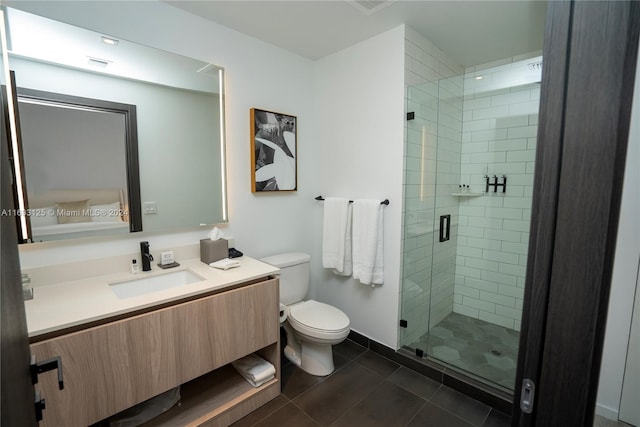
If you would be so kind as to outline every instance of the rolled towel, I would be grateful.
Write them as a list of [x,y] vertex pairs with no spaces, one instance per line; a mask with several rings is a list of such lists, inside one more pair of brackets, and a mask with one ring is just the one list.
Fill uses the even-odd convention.
[[273,365],[256,354],[251,354],[242,358],[232,362],[233,367],[246,379],[252,384],[261,384],[275,375],[276,371]]

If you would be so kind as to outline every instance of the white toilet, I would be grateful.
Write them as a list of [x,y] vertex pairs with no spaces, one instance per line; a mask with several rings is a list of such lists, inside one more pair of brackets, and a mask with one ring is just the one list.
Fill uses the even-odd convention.
[[286,253],[263,258],[262,261],[281,269],[279,278],[281,308],[284,312],[281,321],[287,335],[287,345],[284,351],[286,357],[304,371],[312,375],[321,376],[329,375],[334,369],[332,346],[345,340],[350,330],[350,321],[346,314],[333,306],[312,300],[304,300],[309,290],[310,265],[310,256],[303,253]]

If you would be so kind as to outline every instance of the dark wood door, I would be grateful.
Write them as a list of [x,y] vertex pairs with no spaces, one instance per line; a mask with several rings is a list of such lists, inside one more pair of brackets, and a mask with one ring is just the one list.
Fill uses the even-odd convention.
[[[513,422],[513,426],[576,427],[592,426],[602,351],[628,136],[640,24],[640,5],[636,2],[558,1],[549,3],[545,36],[543,73],[531,234]],[[522,410],[521,401],[533,394],[532,412]],[[524,390],[520,387],[529,378],[536,387]]]
[[0,247],[1,251],[0,268],[0,333],[1,337],[0,372],[0,394],[1,398],[0,415],[0,425],[4,427],[25,426],[37,426],[34,407],[35,396],[30,373],[30,355],[25,311],[22,291],[20,266],[15,218],[11,210],[14,205],[9,172],[10,166],[8,156],[8,136],[5,118],[6,108],[4,93],[0,92],[0,121],[1,125],[0,162],[0,192],[2,215],[0,219]]

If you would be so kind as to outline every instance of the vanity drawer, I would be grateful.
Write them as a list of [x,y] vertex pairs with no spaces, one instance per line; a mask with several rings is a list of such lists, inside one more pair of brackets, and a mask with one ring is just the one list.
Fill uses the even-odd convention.
[[42,426],[87,426],[165,391],[195,378],[278,341],[279,327],[279,299],[277,278],[176,305],[36,343],[30,346],[39,361],[56,356],[61,356],[64,376],[64,390],[58,390],[56,372],[51,372],[40,376],[40,381],[36,386],[47,400]]

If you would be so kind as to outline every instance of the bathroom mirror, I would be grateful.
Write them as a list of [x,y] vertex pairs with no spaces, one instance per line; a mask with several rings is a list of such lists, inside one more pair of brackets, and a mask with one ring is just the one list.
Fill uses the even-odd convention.
[[[214,65],[45,18],[7,7],[9,68],[13,70],[18,93],[43,93],[134,106],[136,120],[138,157],[120,155],[120,162],[90,146],[99,135],[85,135],[84,150],[73,149],[68,145],[54,146],[54,140],[66,139],[51,127],[38,130],[42,140],[33,149],[32,133],[22,137],[23,151],[30,156],[23,158],[27,199],[37,200],[44,192],[53,193],[52,203],[61,192],[67,195],[64,203],[86,200],[69,200],[69,193],[79,190],[121,190],[121,219],[141,217],[141,227],[130,227],[124,231],[166,231],[219,223],[227,221],[224,155],[224,114],[223,69]],[[52,154],[57,152],[57,161],[67,160],[55,167],[65,171],[65,184],[51,184],[52,188],[41,188],[46,181],[44,168]],[[102,229],[98,234],[69,232],[52,233],[48,236],[35,236],[32,241],[40,241],[122,233],[122,226],[111,231]],[[95,168],[90,180],[75,172],[97,161],[103,159],[102,168]],[[132,160],[136,161],[139,172],[139,190],[128,178]],[[122,154],[127,150],[122,144],[122,127],[113,129],[115,144],[121,144],[117,150]],[[18,98],[18,109],[21,121],[34,120],[32,114],[21,114],[25,104]],[[59,125],[58,129],[71,128],[73,122],[81,124],[83,119],[71,119],[68,125]],[[138,190],[140,197],[137,203],[130,203],[130,198]],[[26,130],[31,128],[31,123],[23,122],[20,126]],[[109,203],[96,202],[92,206],[106,207]],[[40,174],[40,181],[28,178]],[[137,205],[139,212],[128,212]],[[96,218],[89,214],[88,223]],[[50,120],[55,114],[45,113]]]

